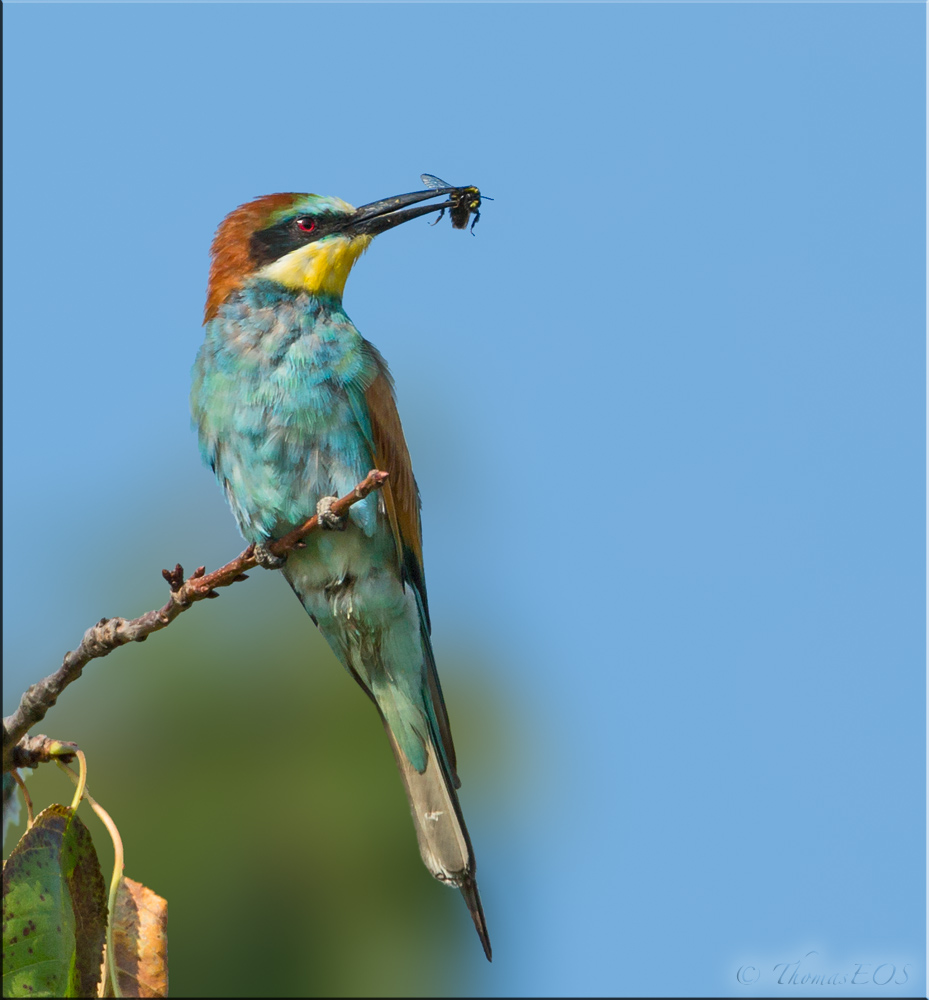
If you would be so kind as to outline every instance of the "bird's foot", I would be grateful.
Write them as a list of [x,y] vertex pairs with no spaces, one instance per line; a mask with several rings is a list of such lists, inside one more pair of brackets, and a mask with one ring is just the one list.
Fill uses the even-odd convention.
[[331,495],[320,499],[317,504],[316,509],[319,526],[324,529],[329,530],[345,530],[347,523],[347,515],[339,515],[332,512],[331,507],[339,498]]
[[286,561],[286,555],[279,556],[271,552],[265,544],[261,543],[254,546],[254,556],[258,565],[269,570],[276,570],[282,568]]

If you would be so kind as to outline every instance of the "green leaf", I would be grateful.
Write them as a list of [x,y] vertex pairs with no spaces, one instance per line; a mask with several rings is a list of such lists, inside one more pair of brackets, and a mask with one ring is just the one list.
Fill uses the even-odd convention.
[[100,974],[107,910],[104,881],[89,831],[70,808],[54,804],[41,813],[13,851],[3,869],[3,997],[95,997]]

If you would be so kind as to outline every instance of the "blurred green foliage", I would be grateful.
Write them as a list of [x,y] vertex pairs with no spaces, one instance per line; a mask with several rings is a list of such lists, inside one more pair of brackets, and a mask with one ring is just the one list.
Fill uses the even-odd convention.
[[[460,895],[434,882],[421,864],[403,789],[375,708],[338,663],[280,576],[256,570],[251,580],[223,592],[221,599],[195,607],[166,630],[90,664],[38,729],[79,744],[89,759],[88,789],[114,817],[126,847],[126,872],[168,899],[169,985],[173,996],[424,996],[468,993],[467,969],[484,960]],[[446,659],[443,679],[459,750],[466,817],[478,810],[499,733],[486,673]],[[55,769],[42,767],[27,780],[37,811],[52,801],[69,801],[73,788]],[[147,576],[143,594],[125,592],[116,611],[128,616],[162,603],[165,594]],[[80,811],[93,833],[105,872],[112,863],[112,851],[102,825],[85,805]],[[24,827],[24,815],[4,845],[8,852]],[[139,579],[147,562],[126,569],[127,579]]]

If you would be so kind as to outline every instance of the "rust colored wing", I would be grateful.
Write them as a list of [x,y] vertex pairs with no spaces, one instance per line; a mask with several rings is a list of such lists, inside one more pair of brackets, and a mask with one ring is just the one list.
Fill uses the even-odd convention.
[[376,467],[389,473],[389,480],[381,492],[395,539],[400,564],[411,576],[425,600],[422,558],[422,547],[419,493],[412,470],[411,461],[396,406],[393,389],[389,376],[382,370],[364,392],[375,452],[374,459]]
[[422,635],[425,663],[425,680],[433,707],[453,786],[460,787],[456,769],[456,756],[443,696],[431,648],[430,625],[423,567],[419,494],[397,409],[391,380],[385,365],[364,392],[374,449],[375,467],[389,473],[389,478],[381,493],[396,543],[398,558],[404,582],[414,588],[420,606]]

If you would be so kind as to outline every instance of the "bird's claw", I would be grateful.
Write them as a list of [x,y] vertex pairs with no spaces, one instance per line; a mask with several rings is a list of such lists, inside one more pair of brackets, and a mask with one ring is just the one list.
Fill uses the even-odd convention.
[[324,529],[331,530],[344,530],[347,523],[347,519],[346,515],[339,515],[332,512],[331,507],[338,499],[336,496],[328,496],[320,499],[317,504],[316,510],[319,526]]
[[254,548],[254,557],[258,565],[269,570],[276,570],[281,568],[286,562],[286,555],[275,555],[265,544],[256,544]]

